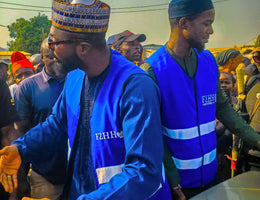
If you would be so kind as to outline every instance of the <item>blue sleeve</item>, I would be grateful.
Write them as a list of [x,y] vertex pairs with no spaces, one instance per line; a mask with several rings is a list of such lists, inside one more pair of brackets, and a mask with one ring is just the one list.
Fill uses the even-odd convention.
[[19,115],[20,119],[31,119],[32,111],[32,100],[31,102],[32,96],[31,89],[29,84],[25,81],[26,82],[21,82],[17,87],[14,93],[14,100],[16,109]]
[[115,200],[130,199],[141,200],[149,198],[159,187],[162,175],[162,170],[163,148],[160,112],[160,94],[158,88],[152,79],[145,74],[135,74],[126,81],[119,107],[120,109],[121,124],[123,128],[126,152],[125,166],[123,168],[121,173],[116,175],[108,182],[93,192],[86,195],[81,195],[78,200],[94,199],[97,200],[111,199]]
[[66,159],[67,155],[67,145],[68,147],[67,138],[67,123],[66,108],[66,104],[64,95],[64,91],[63,91],[52,110],[52,114],[47,118],[45,122],[39,124],[33,128],[28,131],[24,136],[19,138],[13,142],[18,148],[20,156],[21,156],[23,161],[27,162],[31,162],[32,164],[36,166],[45,164],[47,168],[49,160],[50,162],[55,152],[62,152],[60,159]]

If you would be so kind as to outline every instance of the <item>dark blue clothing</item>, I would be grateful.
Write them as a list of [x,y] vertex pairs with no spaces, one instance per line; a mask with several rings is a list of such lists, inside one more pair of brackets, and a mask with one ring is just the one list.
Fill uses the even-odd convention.
[[[160,94],[158,88],[151,78],[144,74],[135,74],[128,77],[124,84],[118,105],[119,115],[118,125],[122,126],[125,146],[125,162],[121,173],[114,176],[106,183],[97,189],[95,187],[94,173],[91,161],[89,160],[90,154],[88,146],[90,137],[86,135],[91,133],[89,122],[86,123],[86,119],[91,116],[92,107],[98,94],[102,96],[100,89],[106,76],[107,70],[99,76],[85,83],[83,88],[65,88],[62,93],[53,110],[53,114],[49,116],[45,122],[40,124],[31,130],[23,137],[14,142],[18,147],[22,159],[29,160],[33,163],[39,162],[36,156],[41,155],[42,159],[48,159],[49,152],[53,152],[53,148],[57,148],[57,143],[63,147],[67,144],[68,130],[73,129],[79,133],[78,150],[75,157],[73,178],[71,182],[72,186],[70,190],[71,195],[69,199],[93,199],[97,200],[110,199],[116,200],[127,199],[146,199],[152,195],[158,188],[162,174],[161,170],[163,151],[160,118]],[[70,98],[79,98],[78,94],[81,94],[80,110],[73,104],[67,104]],[[121,56],[122,62],[131,65],[126,59]],[[72,122],[79,125],[75,127],[68,125]],[[114,59],[113,54],[119,56],[117,52],[112,51],[112,59]],[[80,111],[79,123],[74,115],[78,115]],[[87,124],[82,126],[82,122]],[[67,92],[67,90],[76,92]],[[75,85],[77,80],[75,79]]]
[[47,117],[51,114],[52,108],[59,96],[63,88],[64,80],[57,80],[53,78],[46,73],[44,68],[41,72],[34,75],[22,81],[18,86],[14,94],[15,105],[21,119],[30,119],[32,127],[36,126],[39,123],[45,121]]
[[[15,92],[14,97],[15,105],[19,115],[22,120],[26,119],[30,121],[33,128],[39,123],[45,121],[47,117],[51,114],[52,108],[57,100],[60,94],[63,89],[64,84],[64,80],[57,80],[53,78],[46,73],[44,68],[41,72],[30,77],[22,81],[18,86]],[[48,162],[34,165],[35,164],[31,165],[33,170],[41,175],[49,181],[54,184],[60,184],[64,182],[65,172],[64,166],[66,166],[66,159],[57,159],[60,161],[56,163],[56,157],[59,158],[59,151],[53,151],[52,158],[52,162]],[[56,170],[60,168],[58,172]],[[64,151],[60,150],[62,152]]]
[[17,120],[18,120],[18,116],[13,103],[13,99],[11,97],[10,90],[9,92],[8,86],[4,80],[0,78],[0,130],[1,128],[14,123],[16,119]]

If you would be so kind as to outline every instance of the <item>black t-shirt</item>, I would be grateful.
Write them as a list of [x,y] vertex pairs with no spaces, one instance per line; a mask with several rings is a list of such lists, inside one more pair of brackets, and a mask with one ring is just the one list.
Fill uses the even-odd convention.
[[18,119],[18,117],[14,104],[13,100],[11,97],[10,92],[8,86],[5,82],[4,80],[0,79],[0,128],[1,128],[8,125],[12,123],[16,120]]

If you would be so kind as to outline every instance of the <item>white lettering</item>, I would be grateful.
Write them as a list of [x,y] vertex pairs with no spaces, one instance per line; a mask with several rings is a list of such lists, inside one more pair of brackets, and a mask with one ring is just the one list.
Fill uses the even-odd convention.
[[123,135],[123,131],[118,132],[116,131],[106,131],[108,132],[99,133],[95,133],[96,139],[97,140],[102,140],[115,139],[120,138],[121,140],[124,136]]
[[105,139],[109,139],[110,137],[109,136],[109,132],[105,132],[104,131],[103,136],[104,141]]
[[110,131],[111,136],[110,134],[111,140],[113,138],[117,138],[117,135],[116,131]]
[[216,94],[210,94],[208,95],[202,96],[202,104],[203,106],[215,104],[216,102]]
[[99,140],[99,135],[101,135],[101,133],[97,133],[95,134],[96,136],[96,140]]
[[117,136],[120,138],[123,138],[123,132],[121,131],[122,132],[117,132]]

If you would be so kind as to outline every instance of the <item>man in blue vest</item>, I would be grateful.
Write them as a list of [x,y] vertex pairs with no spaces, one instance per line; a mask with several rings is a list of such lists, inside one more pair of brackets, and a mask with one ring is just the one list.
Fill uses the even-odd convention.
[[17,186],[16,177],[16,172],[21,160],[30,162],[34,164],[47,164],[51,161],[53,152],[66,148],[68,139],[71,148],[67,170],[66,182],[62,199],[80,200],[87,199],[103,200],[108,199],[114,200],[131,199],[139,200],[150,199],[170,199],[170,190],[162,171],[163,146],[160,113],[160,96],[159,89],[150,77],[143,71],[114,50],[110,50],[106,45],[105,36],[108,26],[110,7],[101,1],[90,0],[72,1],[73,2],[54,0],[52,8],[52,25],[48,39],[49,47],[53,50],[55,58],[62,63],[65,69],[70,71],[65,82],[64,89],[54,107],[52,113],[44,122],[39,124],[13,143],[13,145],[5,148],[0,153],[2,155],[0,165],[0,179],[6,190],[10,192]]
[[[217,169],[216,149],[215,118],[217,117],[226,127],[253,146],[259,148],[260,144],[260,137],[231,107],[222,93],[218,79],[218,69],[214,57],[209,51],[205,51],[204,47],[213,31],[212,25],[215,15],[213,4],[211,0],[172,0],[169,5],[169,16],[171,28],[170,40],[161,48],[150,57],[142,67],[151,75],[158,84],[161,92],[162,100],[162,120],[165,139],[170,151],[168,163],[164,163],[166,168],[167,177],[173,192],[183,198],[182,192],[189,198],[200,192],[210,186],[215,177]],[[180,175],[182,191],[176,181],[178,177],[170,168],[173,164],[173,160]]]

